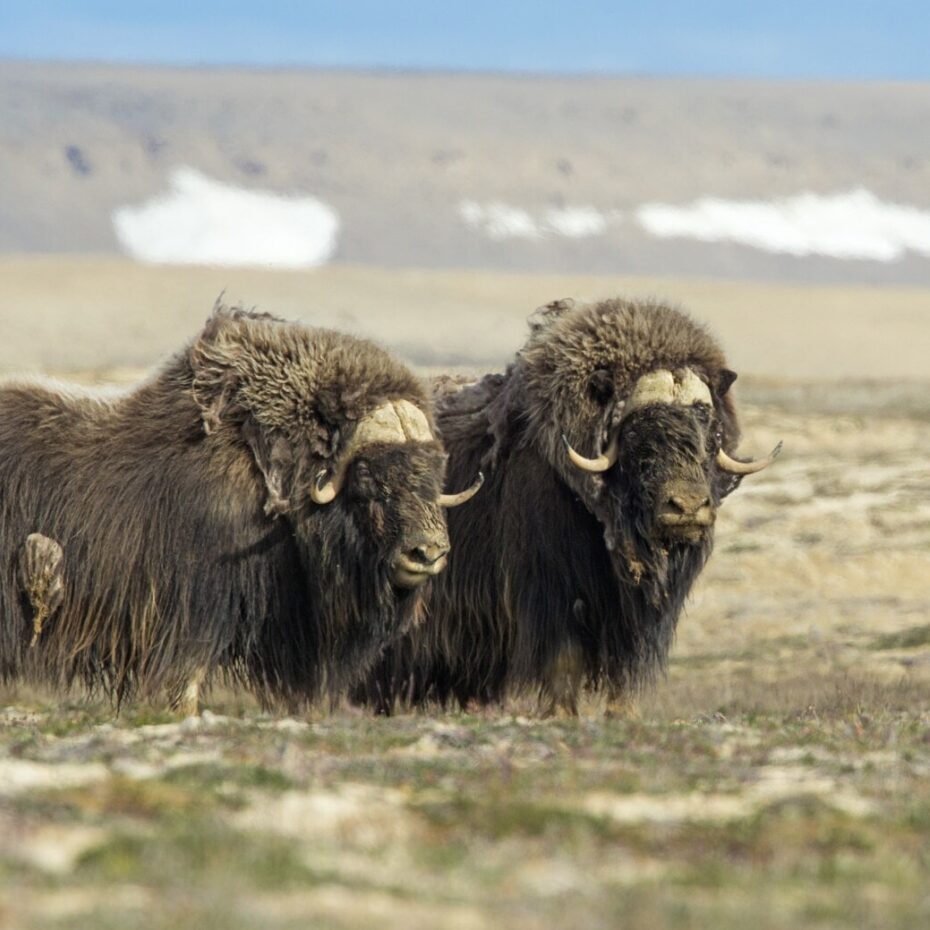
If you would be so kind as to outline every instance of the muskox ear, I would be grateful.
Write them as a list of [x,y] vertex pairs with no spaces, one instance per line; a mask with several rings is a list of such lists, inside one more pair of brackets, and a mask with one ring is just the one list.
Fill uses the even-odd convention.
[[612,373],[605,369],[597,369],[589,378],[587,383],[586,390],[588,397],[596,403],[603,406],[609,403],[613,398],[615,391]]
[[267,515],[274,516],[284,513],[291,509],[291,491],[293,482],[294,464],[293,451],[290,444],[282,434],[267,429],[257,424],[250,415],[242,422],[241,431],[243,437],[250,449],[257,467],[262,474],[267,492],[267,497],[264,510]]
[[733,384],[737,379],[737,373],[727,368],[723,368],[718,372],[716,389],[719,397],[725,396]]
[[531,334],[535,335],[548,327],[565,313],[573,309],[576,302],[571,298],[562,298],[551,302],[536,309],[528,318]]
[[236,363],[241,350],[236,334],[237,312],[226,307],[218,301],[200,334],[191,347],[188,354],[192,372],[192,391],[194,399],[200,409],[205,433],[209,434],[218,426],[223,416],[229,414],[234,404],[238,386]]

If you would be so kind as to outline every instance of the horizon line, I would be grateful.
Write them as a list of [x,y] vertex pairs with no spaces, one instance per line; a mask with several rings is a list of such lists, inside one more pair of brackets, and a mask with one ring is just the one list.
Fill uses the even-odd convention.
[[324,73],[407,77],[484,77],[544,80],[624,79],[650,81],[701,81],[793,84],[802,83],[833,84],[884,84],[915,85],[930,84],[930,77],[864,77],[809,75],[763,75],[739,72],[656,72],[630,70],[581,69],[568,71],[513,68],[474,68],[432,65],[397,65],[389,64],[351,65],[315,64],[298,62],[264,63],[230,61],[226,62],[175,62],[158,59],[88,58],[58,58],[0,53],[0,65],[13,64],[44,66],[119,68],[142,71],[146,70],[215,72],[232,71],[258,74],[295,73]]

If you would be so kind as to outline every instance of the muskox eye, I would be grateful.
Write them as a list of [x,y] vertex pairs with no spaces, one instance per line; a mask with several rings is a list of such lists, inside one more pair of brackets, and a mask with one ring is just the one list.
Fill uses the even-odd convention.
[[354,495],[361,499],[375,499],[378,495],[379,487],[371,473],[368,464],[363,461],[359,461],[354,464],[351,486]]
[[605,369],[598,369],[589,377],[587,388],[587,392],[590,399],[601,405],[607,404],[612,398],[614,394],[614,386],[612,377],[609,371]]

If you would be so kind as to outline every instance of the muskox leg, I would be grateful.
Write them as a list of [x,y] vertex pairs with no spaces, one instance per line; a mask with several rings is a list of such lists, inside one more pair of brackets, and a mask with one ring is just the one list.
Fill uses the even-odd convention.
[[41,534],[31,534],[26,540],[20,552],[19,571],[19,582],[31,607],[33,631],[30,647],[34,647],[41,637],[45,623],[59,610],[64,598],[64,580],[62,570],[63,550],[59,543]]
[[540,712],[545,716],[578,716],[578,701],[584,674],[584,665],[580,646],[576,642],[568,641],[562,645],[546,665],[540,695]]
[[193,716],[199,714],[201,707],[200,699],[202,686],[206,678],[207,671],[206,666],[197,666],[181,685],[171,699],[170,706],[172,710],[186,716]]
[[626,719],[639,719],[639,708],[633,691],[627,686],[612,682],[607,686],[605,716],[609,718]]

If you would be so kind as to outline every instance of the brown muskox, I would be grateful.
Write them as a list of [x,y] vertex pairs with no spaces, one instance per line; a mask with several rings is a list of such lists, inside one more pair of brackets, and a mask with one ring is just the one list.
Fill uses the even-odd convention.
[[513,693],[536,691],[546,712],[560,707],[576,713],[579,688],[603,686],[612,703],[624,699],[663,669],[684,600],[711,552],[716,509],[744,476],[765,467],[773,457],[747,464],[732,458],[740,435],[730,388],[736,376],[708,332],[681,312],[659,303],[613,300],[582,307],[565,300],[541,309],[532,320],[529,339],[507,371],[465,386],[438,386],[437,423],[449,456],[450,480],[460,480],[481,468],[487,479],[481,496],[449,518],[456,559],[430,593],[429,620],[395,645],[354,695],[387,714],[397,704],[494,703]]
[[425,583],[444,567],[449,546],[443,508],[458,501],[441,493],[446,456],[433,435],[429,398],[415,375],[375,345],[344,335],[219,306],[197,339],[145,383],[121,395],[93,394],[41,381],[17,380],[0,385],[0,675],[35,679],[63,687],[80,680],[121,700],[131,694],[152,699],[167,693],[176,703],[195,704],[198,684],[218,666],[249,681],[264,699],[300,703],[359,678],[386,644],[418,618]]

